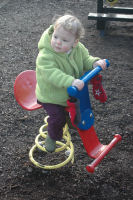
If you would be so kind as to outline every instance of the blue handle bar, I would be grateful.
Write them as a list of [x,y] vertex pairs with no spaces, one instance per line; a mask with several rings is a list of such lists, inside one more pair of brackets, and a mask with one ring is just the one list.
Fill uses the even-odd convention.
[[[80,80],[81,80],[86,84],[87,83],[101,71],[102,71],[102,68],[99,66],[98,66],[91,71],[86,72],[85,75],[80,78]],[[67,91],[70,96],[75,97],[76,97],[79,91],[75,86],[71,86],[67,88]],[[106,60],[106,65],[108,68],[110,64],[108,60],[106,58],[105,62]]]

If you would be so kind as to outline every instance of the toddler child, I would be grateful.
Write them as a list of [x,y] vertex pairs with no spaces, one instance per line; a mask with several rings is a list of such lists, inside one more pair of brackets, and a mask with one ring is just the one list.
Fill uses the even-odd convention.
[[55,20],[55,21],[42,35],[38,44],[39,52],[36,61],[36,77],[37,81],[36,88],[36,95],[39,103],[42,105],[49,116],[48,121],[48,134],[45,141],[45,147],[48,152],[54,152],[56,147],[56,141],[62,139],[63,133],[63,128],[66,122],[65,108],[67,105],[67,100],[69,97],[66,89],[70,86],[75,86],[80,91],[84,86],[84,82],[79,79],[86,71],[91,70],[98,65],[102,67],[102,69],[106,69],[106,64],[105,60],[100,58],[91,56],[88,51],[85,47],[79,40],[83,35],[84,29],[80,21],[73,15],[66,14]]

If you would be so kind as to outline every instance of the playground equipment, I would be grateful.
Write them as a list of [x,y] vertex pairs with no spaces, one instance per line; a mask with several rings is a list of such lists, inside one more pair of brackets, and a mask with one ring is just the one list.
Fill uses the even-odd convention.
[[[68,106],[66,109],[69,112],[72,124],[77,130],[80,136],[87,153],[90,157],[94,159],[94,160],[91,164],[86,166],[87,172],[93,173],[96,167],[101,161],[109,152],[121,139],[120,135],[116,134],[111,142],[107,145],[101,144],[93,127],[94,123],[94,117],[91,106],[89,95],[88,86],[89,80],[93,87],[93,93],[95,98],[101,102],[104,102],[108,99],[102,86],[102,77],[99,73],[102,69],[99,65],[94,69],[84,74],[80,79],[84,81],[85,85],[83,89],[80,92],[76,87],[70,86],[67,91],[70,97],[67,102]],[[61,163],[54,165],[43,165],[36,161],[33,156],[34,152],[37,148],[45,152],[46,152],[45,147],[45,140],[47,133],[47,125],[48,127],[47,119],[48,117],[45,118],[45,124],[39,129],[39,133],[35,140],[35,145],[31,149],[29,153],[29,157],[32,163],[38,167],[45,169],[54,169],[59,168],[65,165],[69,162],[74,162],[74,148],[68,128],[67,123],[64,129],[63,138],[66,143],[61,142],[57,141],[56,143],[59,147],[54,151],[58,153],[65,149],[68,154],[67,159]],[[17,101],[21,107],[27,110],[34,110],[38,109],[42,107],[41,105],[37,104],[37,100],[35,94],[35,90],[36,80],[35,71],[31,70],[28,70],[23,72],[18,75],[15,81],[14,88],[14,94]],[[107,67],[110,65],[107,59]],[[44,141],[39,141],[41,137]]]
[[104,30],[105,29],[106,21],[114,21],[129,22],[133,22],[133,8],[125,7],[111,7],[118,1],[114,0],[110,0],[106,1],[112,6],[110,7],[105,7],[103,1],[104,0],[97,0],[97,13],[89,13],[88,16],[88,20],[97,20],[97,29],[102,30]]

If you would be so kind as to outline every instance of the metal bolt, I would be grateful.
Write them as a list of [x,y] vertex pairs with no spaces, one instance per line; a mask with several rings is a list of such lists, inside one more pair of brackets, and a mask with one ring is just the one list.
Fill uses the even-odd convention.
[[82,124],[85,125],[85,121],[83,119]]
[[90,117],[93,117],[92,113],[90,113]]

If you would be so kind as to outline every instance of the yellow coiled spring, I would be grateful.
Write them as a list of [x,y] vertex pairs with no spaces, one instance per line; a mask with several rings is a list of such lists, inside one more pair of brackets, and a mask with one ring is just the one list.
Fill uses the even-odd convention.
[[[48,170],[55,169],[62,167],[71,161],[72,164],[74,161],[74,147],[72,141],[71,143],[71,138],[70,134],[68,130],[68,125],[66,124],[63,131],[63,137],[64,141],[62,142],[60,141],[56,141],[56,145],[60,147],[56,148],[55,153],[61,152],[62,151],[66,149],[66,153],[68,154],[66,160],[58,164],[52,165],[44,165],[36,161],[33,156],[34,153],[37,148],[46,153],[47,153],[46,149],[45,148],[45,139],[47,135],[47,131],[48,121],[47,123],[48,115],[44,120],[45,124],[41,126],[39,130],[39,134],[36,136],[35,141],[35,145],[30,149],[29,156],[30,159],[33,164],[38,167],[41,168]],[[39,141],[40,138],[43,138],[43,141]],[[64,143],[65,140],[66,143]]]

